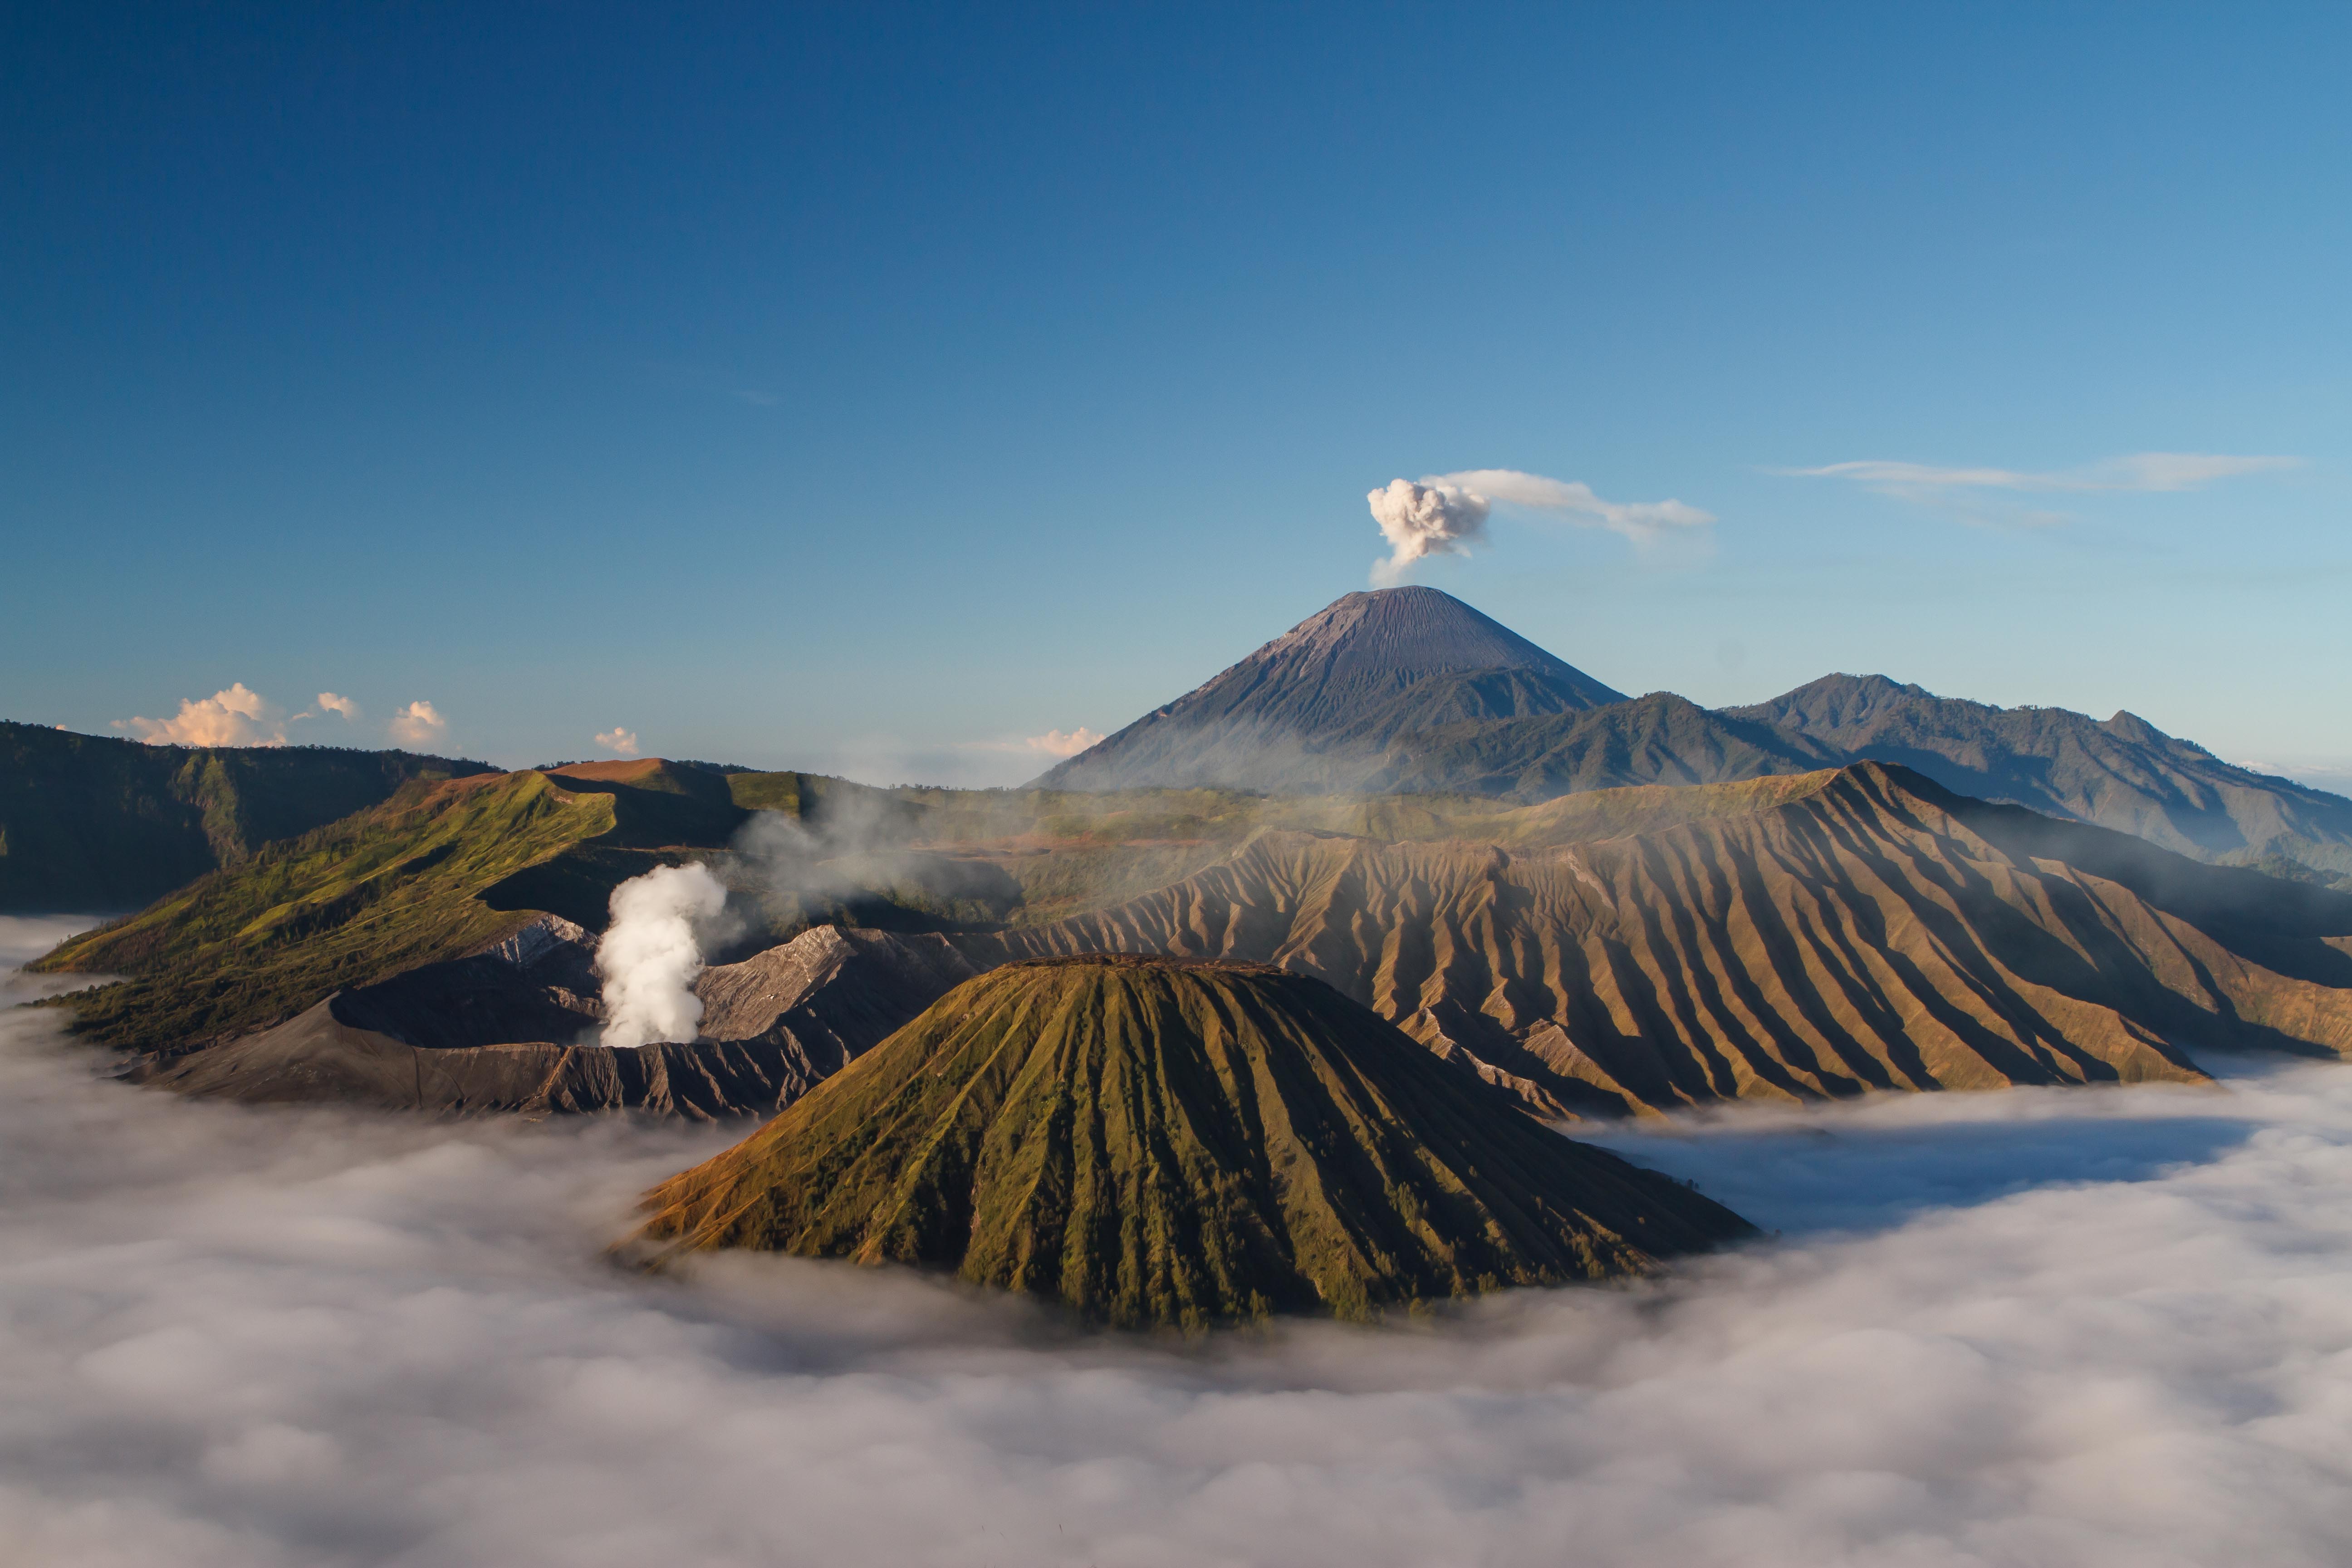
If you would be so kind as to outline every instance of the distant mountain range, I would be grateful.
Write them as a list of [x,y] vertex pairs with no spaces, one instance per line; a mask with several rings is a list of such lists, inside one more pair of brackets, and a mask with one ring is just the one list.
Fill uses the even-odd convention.
[[1287,794],[1461,792],[1530,803],[1577,792],[1647,784],[1708,784],[1806,772],[1867,760],[1898,763],[1958,793],[2126,831],[2186,855],[2331,881],[2352,873],[2352,800],[2234,765],[2126,711],[2103,721],[2058,708],[2000,708],[1944,697],[1880,676],[1831,675],[1765,703],[1710,710],[1666,692],[1629,700],[1441,591],[1412,587],[1349,595],[1205,684],[1046,772],[1032,787],[1080,790],[1213,786]]

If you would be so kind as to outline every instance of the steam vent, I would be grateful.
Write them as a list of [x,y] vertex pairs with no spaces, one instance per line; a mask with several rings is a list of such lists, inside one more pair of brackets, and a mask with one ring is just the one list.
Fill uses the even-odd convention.
[[967,982],[732,1150],[653,1189],[640,1238],[658,1259],[687,1250],[741,1247],[951,1270],[963,1280],[1046,1296],[1111,1326],[1192,1330],[1292,1311],[1357,1319],[1507,1286],[1558,1284],[1640,1274],[1664,1258],[1753,1235],[1744,1220],[1675,1182],[1554,1133],[1321,982],[1262,965],[1093,954],[1016,963]]

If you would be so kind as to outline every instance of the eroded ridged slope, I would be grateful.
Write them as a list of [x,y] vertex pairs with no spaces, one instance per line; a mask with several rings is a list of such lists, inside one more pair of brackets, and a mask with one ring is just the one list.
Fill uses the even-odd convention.
[[1818,787],[1763,810],[1691,820],[1635,837],[1515,852],[1465,842],[1399,844],[1298,832],[1265,833],[1223,864],[1108,910],[988,939],[1011,953],[1129,950],[1259,961],[1318,976],[1444,1051],[1465,1053],[1543,1109],[1656,1108],[1737,1097],[1801,1097],[1864,1090],[2202,1078],[2189,1048],[2255,1047],[2352,1054],[2352,899],[2189,860],[2103,830],[1963,800],[1902,769],[1867,763],[1820,777]]
[[1750,1234],[1736,1215],[1672,1181],[1547,1131],[1320,982],[1266,967],[1097,956],[1015,963],[964,984],[887,1042],[837,1074],[735,1149],[654,1189],[643,1238],[675,1248],[746,1247],[950,1268],[966,1280],[1050,1297],[1113,1325],[1192,1327],[1299,1310],[1364,1319],[1387,1309],[1509,1285],[1563,1283],[1642,1272],[1662,1258]]

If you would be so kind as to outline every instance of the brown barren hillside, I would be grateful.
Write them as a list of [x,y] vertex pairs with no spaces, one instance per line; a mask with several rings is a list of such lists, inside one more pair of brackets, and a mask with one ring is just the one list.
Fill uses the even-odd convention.
[[1802,793],[1748,791],[1748,809],[1679,820],[1636,836],[1518,849],[1458,840],[1398,844],[1297,831],[1265,832],[1222,864],[1111,909],[969,942],[1013,956],[1116,950],[1257,961],[1317,976],[1548,1111],[1649,1110],[1729,1098],[1842,1095],[1862,1090],[2201,1079],[2189,1050],[2244,1047],[2352,1055],[2352,898],[2175,856],[2119,834],[1962,799],[1899,767],[1867,763],[1814,776]]
[[1037,1294],[1117,1326],[1196,1328],[1280,1311],[1320,1311],[1355,1319],[1507,1285],[1565,1283],[1644,1272],[1661,1258],[1753,1235],[1744,1221],[1679,1184],[1544,1129],[1320,982],[1265,966],[1101,956],[1012,964],[966,983],[733,1149],[654,1190],[642,1237],[660,1256],[684,1249],[741,1247],[944,1268],[971,1282]]

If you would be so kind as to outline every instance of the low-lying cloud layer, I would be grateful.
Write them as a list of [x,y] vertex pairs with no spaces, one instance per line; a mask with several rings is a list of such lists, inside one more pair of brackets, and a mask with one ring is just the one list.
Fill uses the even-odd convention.
[[2226,1088],[1929,1096],[1812,1113],[1734,1113],[1619,1144],[1718,1194],[1785,1237],[1647,1289],[1521,1292],[1420,1327],[1372,1331],[1309,1324],[1192,1348],[1064,1331],[1041,1313],[899,1273],[770,1258],[721,1258],[681,1282],[621,1273],[600,1258],[642,1186],[723,1146],[732,1131],[593,1121],[418,1122],[332,1111],[196,1104],[100,1081],[42,1015],[0,1017],[0,1535],[28,1561],[211,1568],[383,1564],[1086,1563],[1960,1565],[2324,1564],[2352,1554],[2344,1425],[2352,1405],[2352,1069],[2314,1065],[2232,1079]]
[[1438,553],[1468,554],[1470,545],[1484,542],[1486,524],[1494,505],[1500,504],[1580,525],[1606,528],[1647,551],[1671,537],[1694,538],[1717,521],[1714,515],[1672,499],[1658,502],[1615,503],[1598,497],[1586,484],[1508,469],[1479,469],[1424,477],[1419,483],[1399,478],[1367,496],[1371,513],[1391,547],[1390,557],[1374,564],[1371,580],[1380,586],[1399,582],[1413,563]]

